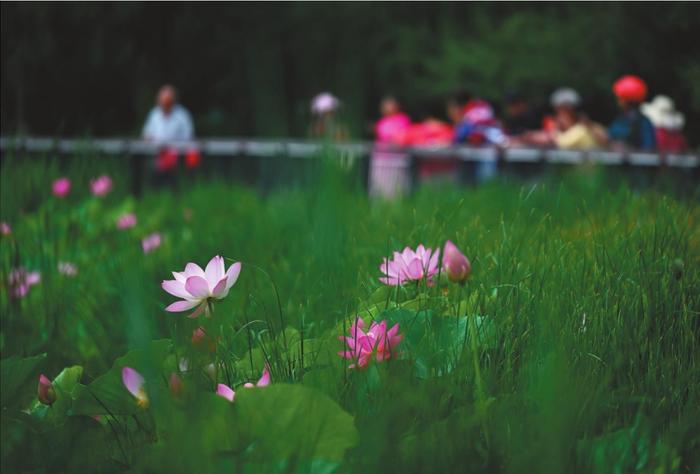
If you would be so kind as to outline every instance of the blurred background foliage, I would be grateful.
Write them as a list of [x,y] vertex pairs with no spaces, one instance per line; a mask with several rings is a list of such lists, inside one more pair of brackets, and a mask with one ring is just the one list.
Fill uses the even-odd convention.
[[616,107],[610,88],[618,75],[636,73],[648,81],[651,94],[669,94],[686,117],[687,134],[694,145],[700,130],[700,50],[696,37],[700,27],[700,6],[690,3],[625,4],[417,3],[404,4],[372,3],[201,4],[181,3],[171,5],[139,3],[86,4],[2,3],[2,133],[85,135],[138,134],[158,86],[169,81],[179,88],[183,103],[192,111],[198,135],[306,136],[309,99],[321,90],[331,90],[344,100],[344,114],[355,138],[366,136],[382,94],[395,93],[417,119],[423,111],[441,110],[445,95],[461,88],[499,103],[507,89],[518,88],[542,107],[553,89],[564,84],[580,89],[591,117],[604,123],[611,121]]

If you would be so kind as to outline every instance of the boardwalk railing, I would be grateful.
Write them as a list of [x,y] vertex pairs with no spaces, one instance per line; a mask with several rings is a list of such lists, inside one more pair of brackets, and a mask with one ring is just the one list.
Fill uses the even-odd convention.
[[[307,140],[269,140],[238,138],[228,139],[203,139],[190,142],[156,143],[140,140],[116,138],[86,140],[37,137],[18,138],[0,137],[0,150],[4,154],[8,152],[54,153],[69,154],[93,152],[112,155],[154,155],[164,146],[170,146],[184,152],[194,148],[204,155],[219,156],[241,156],[264,157],[287,156],[293,158],[309,158],[330,147],[344,155],[370,155],[375,148],[372,142],[347,142],[330,144]],[[586,162],[595,162],[607,165],[627,165],[647,167],[662,166],[690,169],[700,168],[700,155],[690,153],[685,154],[636,152],[623,152],[603,150],[588,150],[584,151],[529,148],[509,148],[458,146],[427,146],[423,147],[382,148],[382,151],[392,151],[405,154],[421,160],[455,158],[467,162],[488,162],[499,161],[515,163],[543,163],[575,164]]]

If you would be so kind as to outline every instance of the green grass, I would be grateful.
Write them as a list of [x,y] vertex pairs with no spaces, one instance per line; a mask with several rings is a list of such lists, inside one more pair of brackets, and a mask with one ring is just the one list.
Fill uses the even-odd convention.
[[[181,182],[177,192],[150,191],[140,201],[128,196],[128,174],[119,164],[84,159],[61,165],[73,181],[73,193],[64,201],[50,196],[50,181],[60,174],[55,164],[5,159],[2,171],[2,220],[11,224],[14,234],[0,237],[3,384],[2,467],[10,472],[111,471],[244,472],[696,472],[700,465],[700,208],[697,203],[650,189],[640,193],[614,184],[602,170],[574,170],[536,184],[500,180],[476,189],[426,188],[400,203],[371,202],[360,192],[352,175],[332,167],[314,169],[305,185],[260,197],[254,190],[229,185],[222,180]],[[162,310],[173,299],[159,285],[191,260],[203,265],[216,253],[244,264],[239,281],[210,317],[193,320]],[[464,288],[441,279],[435,287],[409,285],[389,291],[378,282],[380,258],[406,246],[441,247],[449,238],[472,260],[473,272]],[[361,370],[348,370],[338,339],[356,314],[400,323],[405,335],[399,358]],[[146,376],[151,403],[147,410],[139,410],[117,376],[122,365],[131,365]],[[83,367],[80,384],[66,373],[57,381],[59,401],[49,409],[36,404],[36,379],[41,372],[54,379],[64,367]],[[8,298],[7,274],[18,265],[42,272],[42,281],[21,300]],[[94,198],[87,191],[88,179],[108,168],[117,187],[106,199]],[[199,323],[220,339],[214,355],[193,350],[189,336]],[[187,390],[178,400],[169,394],[166,381],[181,357],[189,358],[191,370],[182,375]],[[234,404],[213,395],[215,384],[203,368],[212,361],[218,364],[217,380],[237,388]],[[244,382],[257,379],[266,359],[271,365],[273,386],[252,390],[238,388]],[[156,230],[164,236],[162,247],[143,255],[139,239]],[[115,229],[114,219],[125,210],[137,213],[138,226],[124,232]],[[58,261],[75,261],[80,273],[72,279],[55,272]]]

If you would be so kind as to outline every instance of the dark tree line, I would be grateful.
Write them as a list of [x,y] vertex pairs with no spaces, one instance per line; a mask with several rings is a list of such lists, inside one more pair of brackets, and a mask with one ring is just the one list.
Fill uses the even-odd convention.
[[397,95],[417,118],[424,110],[439,110],[446,95],[462,88],[498,103],[506,90],[518,88],[544,107],[551,89],[565,84],[579,89],[593,118],[606,123],[616,113],[610,86],[616,77],[629,72],[647,79],[652,94],[663,93],[671,96],[686,115],[686,133],[695,145],[700,137],[700,6],[689,3],[653,4],[607,4],[335,3],[234,4],[88,3],[55,5],[47,3],[2,3],[2,81],[0,110],[3,134],[20,133],[77,135],[138,134],[158,86],[166,81],[178,86],[184,104],[193,112],[198,135],[303,135],[307,133],[309,99],[320,90],[330,89],[344,101],[344,115],[354,136],[365,136],[380,97],[387,92]]

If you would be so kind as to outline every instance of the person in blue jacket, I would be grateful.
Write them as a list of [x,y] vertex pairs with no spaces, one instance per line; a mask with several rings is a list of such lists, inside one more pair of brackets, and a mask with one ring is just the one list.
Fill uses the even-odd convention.
[[645,151],[654,151],[656,147],[655,129],[651,121],[640,110],[641,103],[645,100],[647,93],[647,87],[643,80],[635,76],[624,76],[614,83],[613,89],[621,109],[621,113],[608,128],[608,137],[611,142],[629,148]]

